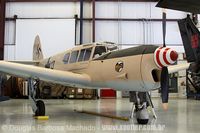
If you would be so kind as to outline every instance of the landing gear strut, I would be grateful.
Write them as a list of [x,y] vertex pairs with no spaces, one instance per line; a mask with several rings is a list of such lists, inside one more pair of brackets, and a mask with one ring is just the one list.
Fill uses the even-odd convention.
[[131,118],[133,118],[134,113],[137,120],[138,124],[147,124],[149,120],[149,114],[146,107],[151,106],[152,111],[154,119],[155,118],[157,118],[154,110],[154,107],[149,94],[148,92],[130,92],[130,102],[133,102],[133,105],[131,114]]
[[36,91],[39,86],[39,79],[37,79],[29,78],[28,81],[29,97],[30,101],[31,99],[32,105],[32,109],[35,114],[35,116],[45,116],[45,105],[43,101],[41,100],[36,100]]

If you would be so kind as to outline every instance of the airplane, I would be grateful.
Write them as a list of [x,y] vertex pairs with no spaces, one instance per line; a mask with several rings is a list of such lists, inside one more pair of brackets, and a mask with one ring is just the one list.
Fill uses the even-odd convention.
[[135,105],[138,123],[143,124],[148,123],[149,117],[147,110],[147,102],[150,103],[146,98],[147,92],[157,89],[161,87],[163,104],[168,102],[168,87],[167,83],[168,79],[168,73],[185,69],[188,65],[176,67],[171,66],[168,71],[167,67],[175,63],[178,57],[178,53],[170,48],[151,45],[143,45],[126,49],[119,50],[114,43],[106,42],[100,42],[80,45],[45,59],[43,59],[42,45],[41,45],[39,36],[36,36],[33,48],[33,61],[0,61],[0,71],[7,74],[28,79],[29,93],[29,97],[32,101],[32,109],[36,116],[45,116],[45,106],[43,100],[35,100],[36,90],[35,83],[41,80],[60,84],[62,85],[80,88],[90,88],[94,89],[105,88],[113,88],[120,91],[125,90],[130,91],[131,96]]
[[[29,96],[32,102],[32,109],[36,116],[45,116],[45,105],[43,101],[35,98],[36,94],[37,84],[40,80],[51,82],[67,86],[82,88],[100,89],[101,88],[113,88],[120,91],[125,90],[130,91],[130,99],[135,105],[135,111],[137,122],[140,124],[147,124],[149,120],[149,114],[147,110],[148,105],[152,107],[154,117],[156,117],[155,112],[153,109],[153,104],[149,95],[149,91],[161,88],[161,96],[164,109],[167,109],[169,88],[168,83],[168,74],[189,68],[190,63],[174,65],[178,57],[178,53],[173,49],[166,47],[165,40],[166,25],[163,20],[163,46],[147,45],[143,45],[126,49],[118,49],[114,43],[108,42],[98,42],[76,46],[73,48],[57,54],[48,58],[44,59],[41,42],[39,36],[36,36],[33,48],[33,61],[0,61],[0,72],[6,74],[24,78],[28,80]],[[184,47],[187,49],[188,42]],[[188,56],[187,52],[186,50],[186,55]]]

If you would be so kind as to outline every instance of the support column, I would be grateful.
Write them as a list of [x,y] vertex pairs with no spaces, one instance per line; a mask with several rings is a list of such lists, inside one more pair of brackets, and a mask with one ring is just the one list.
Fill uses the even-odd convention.
[[0,60],[3,60],[4,56],[4,38],[5,32],[4,34],[5,30],[5,10],[6,0],[0,0]]
[[92,0],[92,42],[95,42],[95,21],[96,13],[95,8],[96,4],[95,6],[95,0]]
[[80,39],[79,43],[82,44],[83,42],[83,10],[84,12],[83,5],[83,1],[85,0],[80,0]]

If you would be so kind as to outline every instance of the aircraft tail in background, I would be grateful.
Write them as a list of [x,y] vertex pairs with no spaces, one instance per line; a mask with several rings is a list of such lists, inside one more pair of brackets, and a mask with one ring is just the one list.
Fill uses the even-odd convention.
[[38,34],[35,38],[33,49],[33,59],[34,61],[38,61],[43,59],[43,54],[41,46],[41,43],[39,35]]
[[190,62],[194,62],[198,64],[200,64],[200,33],[198,29],[190,18],[189,16],[186,18],[178,21],[178,23],[179,27],[183,43],[186,55],[187,61]]

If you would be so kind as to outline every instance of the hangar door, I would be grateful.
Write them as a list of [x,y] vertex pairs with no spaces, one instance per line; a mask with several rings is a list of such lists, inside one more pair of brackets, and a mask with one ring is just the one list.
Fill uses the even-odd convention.
[[14,50],[14,59],[17,60],[32,60],[32,55],[34,40],[35,36],[38,35],[40,36],[41,43],[44,56],[44,58],[51,56],[57,53],[73,47],[75,44],[75,19],[17,19],[16,22],[16,44]]

